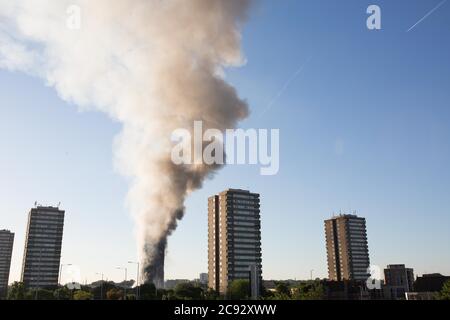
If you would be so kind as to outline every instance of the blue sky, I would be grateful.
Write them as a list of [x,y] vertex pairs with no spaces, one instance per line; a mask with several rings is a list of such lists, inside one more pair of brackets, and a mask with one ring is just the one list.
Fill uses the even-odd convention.
[[[327,277],[323,221],[335,212],[354,210],[367,219],[371,264],[382,266],[402,262],[415,269],[416,274],[435,272],[450,274],[450,170],[448,166],[450,162],[450,2],[444,4],[409,32],[405,32],[440,2],[435,0],[399,1],[382,1],[268,0],[258,2],[244,31],[243,43],[248,63],[240,69],[227,70],[227,78],[252,107],[252,116],[241,125],[245,128],[279,128],[281,136],[280,173],[274,177],[260,176],[258,166],[230,166],[225,168],[187,201],[186,217],[170,240],[166,268],[167,278],[195,278],[207,269],[207,197],[229,187],[242,188],[261,193],[262,215],[263,273],[265,278],[308,278],[313,268],[315,276]],[[83,280],[91,281],[97,278],[95,272],[103,272],[108,279],[122,280],[122,272],[114,268],[137,258],[132,220],[125,209],[126,181],[113,170],[112,142],[121,127],[102,114],[93,112],[79,113],[77,107],[64,102],[38,79],[21,74],[0,70],[0,200],[0,228],[8,228],[16,233],[11,280],[19,280],[27,214],[35,201],[55,206],[59,201],[67,212],[62,262],[79,265]],[[366,27],[366,9],[371,4],[380,5],[382,12],[382,31],[369,31]],[[289,84],[278,98],[274,99],[289,80]],[[130,276],[135,278],[134,267],[130,265]],[[292,76],[303,66],[297,77]]]

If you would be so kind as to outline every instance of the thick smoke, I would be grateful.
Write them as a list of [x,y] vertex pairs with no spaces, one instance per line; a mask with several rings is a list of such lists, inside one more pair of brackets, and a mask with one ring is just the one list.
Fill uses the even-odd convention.
[[[203,180],[212,174],[216,168],[204,165],[178,166],[171,162],[171,132],[177,128],[192,128],[194,120],[203,120],[203,129],[214,128],[221,129],[232,128],[249,113],[247,104],[239,98],[235,90],[224,81],[222,67],[241,65],[243,60],[240,48],[240,28],[245,19],[251,0],[8,0],[0,0],[0,68],[16,71],[23,71],[42,78],[65,100],[75,104],[84,110],[100,110],[124,125],[114,144],[116,165],[122,174],[129,178],[130,186],[127,203],[135,219],[140,258],[144,265],[144,272],[147,281],[161,281],[167,238],[177,225],[177,221],[183,217],[185,197],[191,192],[201,187]],[[69,16],[67,9],[73,5],[81,7],[81,26],[80,30],[67,27]]]

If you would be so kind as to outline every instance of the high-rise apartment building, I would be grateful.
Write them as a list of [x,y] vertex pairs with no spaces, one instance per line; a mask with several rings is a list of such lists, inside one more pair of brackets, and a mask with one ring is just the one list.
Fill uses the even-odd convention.
[[[256,277],[260,284],[262,280],[261,228],[260,217],[260,195],[243,190],[230,189],[208,199],[208,278],[209,287],[223,294],[227,292],[229,283],[238,279],[245,279],[253,282]],[[257,276],[251,277],[251,271],[254,275],[256,270]]]
[[12,253],[14,240],[14,234],[8,230],[0,230],[0,298],[4,298],[6,295],[8,287],[9,278],[11,262]]
[[65,212],[54,207],[42,207],[38,206],[29,212],[24,254],[22,272],[22,280],[27,288],[52,288],[58,285],[63,232],[64,220]]
[[366,227],[366,219],[353,215],[339,215],[325,221],[325,227],[326,241],[328,265],[329,279],[334,281],[353,280],[359,280],[366,281],[370,276],[368,269],[370,265]]

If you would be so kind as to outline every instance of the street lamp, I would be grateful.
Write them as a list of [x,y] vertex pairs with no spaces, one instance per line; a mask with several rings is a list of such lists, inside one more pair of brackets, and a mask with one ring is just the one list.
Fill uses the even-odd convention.
[[124,300],[126,300],[126,289],[127,273],[127,268],[118,267],[115,269],[124,270],[125,274],[124,289]]
[[101,299],[99,300],[103,300],[103,290],[104,278],[104,274],[102,273],[96,273],[96,275],[101,275]]
[[140,268],[140,263],[138,262],[128,261],[128,264],[136,264],[137,266],[137,272],[136,289],[136,299],[139,300],[140,296],[140,286],[139,288],[140,282],[139,276]]

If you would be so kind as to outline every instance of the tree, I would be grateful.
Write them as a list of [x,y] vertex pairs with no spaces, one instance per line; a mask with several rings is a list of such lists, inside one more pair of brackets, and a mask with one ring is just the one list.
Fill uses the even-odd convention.
[[442,300],[450,300],[450,280],[448,280],[448,281],[444,283],[443,287],[440,292],[439,297]]
[[55,300],[54,292],[52,290],[44,289],[33,289],[35,290],[30,290],[30,293],[32,293],[32,298],[30,297],[27,298],[29,299],[34,299],[37,297],[38,300]]
[[73,296],[73,300],[92,300],[93,298],[93,294],[87,291],[81,290],[79,290],[75,292]]
[[205,292],[205,299],[208,300],[218,300],[220,297],[218,293],[214,290],[210,288]]
[[65,287],[61,287],[56,290],[55,290],[53,294],[55,299],[60,300],[70,300],[72,296],[72,292],[68,288],[64,286]]
[[89,290],[89,291],[93,293],[95,301],[96,300],[100,300],[107,299],[106,295],[109,290],[114,289],[120,289],[114,282],[108,281],[99,281],[92,284],[94,287]]
[[288,296],[290,296],[291,292],[291,290],[288,284],[284,282],[278,282],[276,285],[276,292],[281,295]]
[[303,283],[298,286],[294,288],[293,299],[298,300],[322,300],[324,296],[324,288],[322,284],[318,281],[311,281],[309,282]]
[[25,288],[24,283],[20,282],[14,282],[9,288],[7,296],[8,301],[9,300],[25,300],[27,291]]
[[139,289],[140,291],[140,299],[143,300],[152,300],[156,299],[156,295],[157,291],[155,285],[152,283],[148,283],[141,285]]
[[194,284],[188,282],[186,283],[181,283],[177,284],[174,290],[175,297],[180,300],[199,300],[202,298],[203,290],[199,287],[194,285]]
[[248,280],[244,280],[240,279],[242,280],[235,280],[230,283],[228,289],[227,295],[230,299],[235,300],[242,300],[247,299],[250,295],[250,283]]
[[263,287],[261,294],[263,300],[292,300],[292,290],[290,285],[286,282],[276,282],[275,285],[275,290],[273,291],[268,291]]
[[162,297],[162,300],[177,300],[176,296],[175,295],[174,290],[170,289],[168,291],[167,289],[165,293]]
[[114,288],[107,291],[106,296],[108,300],[119,300],[123,299],[124,292],[122,290],[115,288]]

